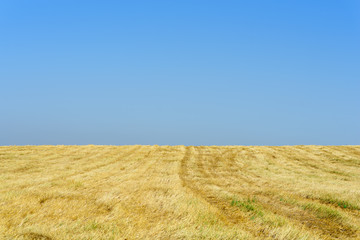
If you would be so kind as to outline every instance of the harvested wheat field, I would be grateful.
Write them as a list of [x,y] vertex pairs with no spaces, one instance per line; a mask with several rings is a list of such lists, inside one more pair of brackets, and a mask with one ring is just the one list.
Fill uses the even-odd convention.
[[7,239],[278,239],[360,239],[360,146],[284,146],[280,147],[206,146],[195,147],[175,146],[5,146],[0,148],[0,239]]

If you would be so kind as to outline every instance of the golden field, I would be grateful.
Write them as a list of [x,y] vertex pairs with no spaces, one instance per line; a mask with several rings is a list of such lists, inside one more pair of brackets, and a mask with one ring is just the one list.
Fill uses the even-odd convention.
[[360,146],[284,146],[280,147],[250,146],[201,146],[197,147],[173,146],[4,146],[0,148],[0,239],[187,239],[360,239]]

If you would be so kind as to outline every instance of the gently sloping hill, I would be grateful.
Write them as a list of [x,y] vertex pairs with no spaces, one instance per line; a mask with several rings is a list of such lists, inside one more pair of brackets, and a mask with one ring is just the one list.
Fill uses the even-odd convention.
[[360,146],[286,146],[282,147],[206,146],[197,147],[169,146],[14,146],[0,148],[0,238],[5,239],[360,239]]

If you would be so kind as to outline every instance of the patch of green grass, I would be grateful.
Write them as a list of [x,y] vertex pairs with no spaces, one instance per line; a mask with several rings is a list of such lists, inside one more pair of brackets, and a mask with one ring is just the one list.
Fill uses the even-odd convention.
[[345,209],[356,210],[360,210],[360,207],[356,205],[351,203],[348,201],[341,199],[339,199],[335,197],[328,195],[320,197],[319,198],[319,199],[322,203],[331,204],[339,207]]
[[308,203],[300,201],[300,202],[294,199],[287,197],[280,197],[280,201],[289,204],[302,208],[303,210],[307,210],[315,213],[318,218],[322,218],[337,219],[341,218],[341,216],[339,212],[332,208],[324,205],[323,204],[314,202]]
[[253,213],[253,216],[250,218],[254,219],[256,217],[261,217],[264,215],[263,213],[256,204],[256,202],[257,202],[255,198],[248,198],[244,200],[242,200],[232,199],[231,204],[231,206],[235,206],[238,207],[244,211]]
[[302,204],[301,206],[304,210],[308,210],[312,211],[316,214],[318,218],[339,219],[342,217],[339,212],[333,209],[323,205],[314,203],[305,203],[307,204]]
[[231,206],[236,206],[241,207],[248,211],[253,211],[255,210],[255,206],[254,208],[253,203],[255,203],[255,199],[248,199],[244,201],[242,200],[237,200],[233,199],[231,203]]

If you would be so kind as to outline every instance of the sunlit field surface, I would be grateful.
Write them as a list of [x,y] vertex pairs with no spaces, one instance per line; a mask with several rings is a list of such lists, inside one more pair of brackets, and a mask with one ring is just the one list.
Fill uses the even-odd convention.
[[0,146],[0,239],[205,239],[360,239],[360,146],[286,146],[280,147],[206,146],[196,147],[174,146]]

